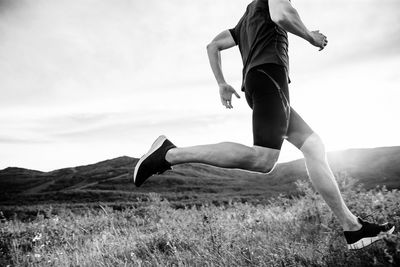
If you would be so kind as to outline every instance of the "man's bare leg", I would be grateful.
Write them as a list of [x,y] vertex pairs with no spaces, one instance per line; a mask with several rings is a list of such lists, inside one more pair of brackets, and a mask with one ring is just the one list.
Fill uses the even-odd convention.
[[345,232],[346,231],[354,231],[359,230],[361,226],[356,217],[347,207],[342,197],[336,181],[327,161],[326,155],[323,143],[318,135],[314,133],[308,138],[300,149],[304,155],[306,165],[309,176],[314,186],[323,198],[340,222]]
[[279,150],[257,146],[249,147],[241,144],[230,142],[221,143],[180,148],[174,148],[169,150],[166,155],[166,160],[173,165],[184,163],[202,163],[225,168],[235,168],[266,173],[270,172],[274,167],[279,155]]

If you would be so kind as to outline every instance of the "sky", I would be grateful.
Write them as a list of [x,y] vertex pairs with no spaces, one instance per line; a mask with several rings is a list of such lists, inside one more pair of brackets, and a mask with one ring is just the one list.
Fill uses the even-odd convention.
[[[186,146],[231,141],[252,146],[251,112],[241,92],[241,99],[233,99],[234,110],[226,110],[220,103],[217,85],[210,69],[205,47],[219,32],[234,27],[250,1],[240,0],[171,0],[167,1],[153,0],[82,0],[78,1],[56,0],[0,0],[0,169],[15,166],[45,171],[87,164],[121,156],[141,157],[159,134],[166,134],[177,146]],[[293,5],[298,11],[305,25],[311,30],[319,30],[328,36],[329,44],[321,53],[305,41],[293,35],[289,37],[290,76],[292,81],[290,88],[291,104],[323,139],[328,151],[352,148],[362,148],[399,145],[400,49],[400,0],[292,0]],[[222,64],[226,80],[239,91],[241,82],[241,60],[238,47],[222,51]],[[282,149],[280,162],[298,158],[302,155],[286,142]]]

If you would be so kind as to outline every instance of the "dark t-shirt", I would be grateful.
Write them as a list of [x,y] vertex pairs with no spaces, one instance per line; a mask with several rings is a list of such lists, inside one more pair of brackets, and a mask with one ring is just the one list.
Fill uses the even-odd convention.
[[238,23],[235,28],[229,30],[235,42],[239,47],[243,62],[243,76],[242,91],[244,91],[244,81],[249,70],[253,67],[267,63],[273,63],[284,66],[287,72],[289,68],[288,49],[288,39],[286,31],[285,31],[274,23],[271,19],[269,9],[268,0],[255,0],[248,5],[245,13]]

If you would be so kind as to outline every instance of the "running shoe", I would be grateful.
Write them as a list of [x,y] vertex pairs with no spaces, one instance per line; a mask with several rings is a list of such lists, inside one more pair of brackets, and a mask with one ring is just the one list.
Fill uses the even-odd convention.
[[363,248],[381,239],[387,235],[394,233],[395,226],[388,224],[388,223],[380,225],[381,224],[376,224],[364,221],[360,218],[358,218],[359,223],[362,225],[361,229],[356,231],[344,231],[344,235],[346,239],[348,245],[348,249],[355,250]]
[[171,169],[171,165],[165,158],[167,151],[171,149],[177,147],[172,143],[163,135],[160,135],[155,141],[152,145],[150,149],[146,154],[142,156],[138,162],[135,167],[133,178],[134,184],[139,187],[150,177],[155,174],[160,174],[166,171]]

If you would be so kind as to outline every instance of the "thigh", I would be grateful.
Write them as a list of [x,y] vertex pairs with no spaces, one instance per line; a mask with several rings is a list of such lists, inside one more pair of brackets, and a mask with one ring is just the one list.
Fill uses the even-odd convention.
[[288,129],[287,134],[287,140],[299,149],[303,146],[304,142],[315,132],[312,129],[303,119],[292,107],[290,110],[290,116]]
[[273,73],[270,75],[260,71],[257,69],[253,69],[248,73],[245,86],[246,90],[246,99],[253,111],[252,117],[253,127],[253,141],[255,146],[258,146],[280,150],[288,128],[288,111],[289,105],[288,101],[283,101],[282,96],[281,87],[287,88],[287,80]]

